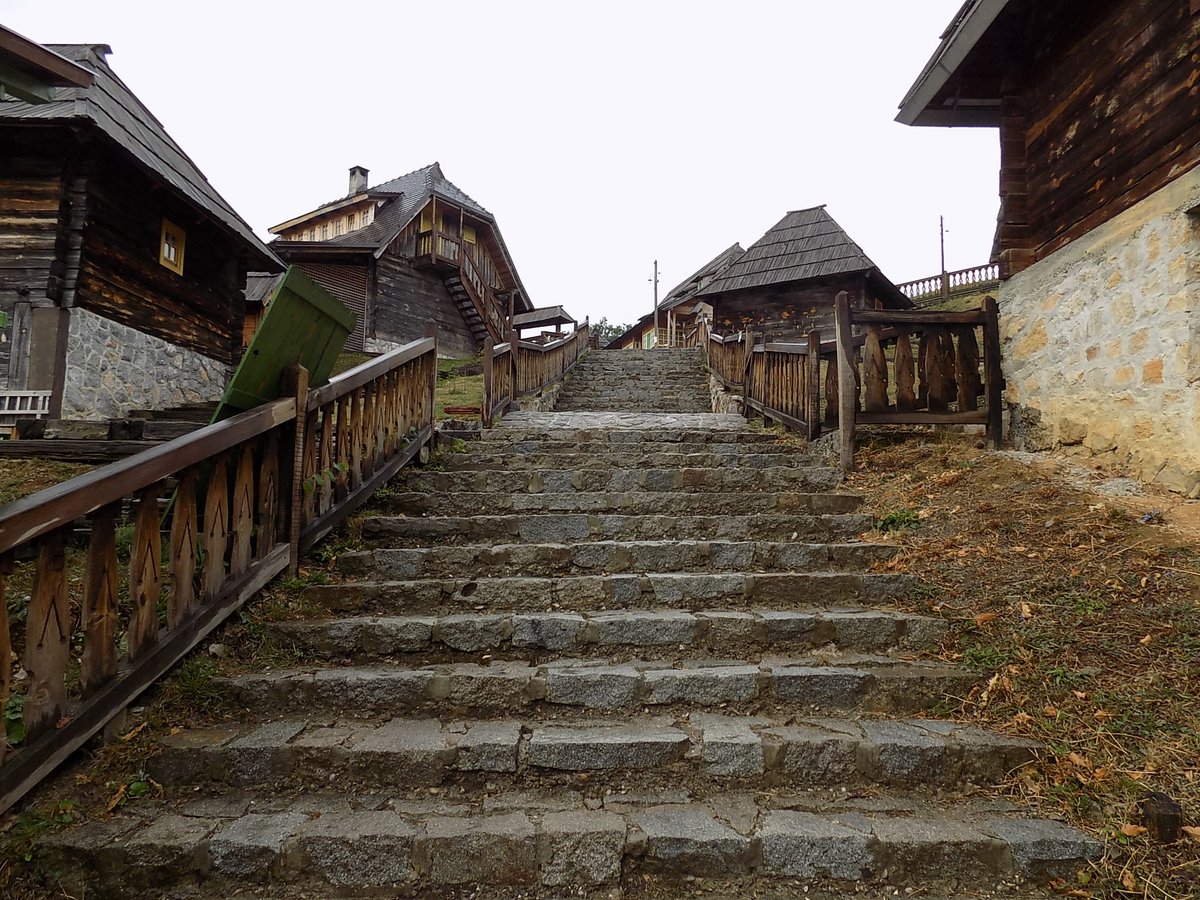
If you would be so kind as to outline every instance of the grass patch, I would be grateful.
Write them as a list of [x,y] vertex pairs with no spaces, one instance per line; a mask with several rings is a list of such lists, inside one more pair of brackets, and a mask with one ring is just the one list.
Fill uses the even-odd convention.
[[1200,549],[1186,535],[1139,521],[1139,511],[1071,487],[1049,472],[976,447],[973,440],[951,433],[867,432],[849,486],[863,493],[882,524],[899,509],[915,512],[921,529],[888,529],[886,535],[902,552],[882,568],[916,575],[932,588],[909,602],[912,611],[952,618],[960,625],[932,654],[981,674],[973,693],[942,711],[955,718],[1046,743],[1048,749],[1037,764],[1013,775],[999,792],[1046,815],[1063,817],[1106,843],[1105,858],[1057,888],[1078,897],[1179,899],[1200,897],[1200,841],[1187,837],[1173,847],[1158,847],[1137,831],[1139,801],[1148,791],[1163,791],[1181,802],[1192,825],[1200,808],[1200,715],[1196,673],[1200,671]]
[[33,459],[6,459],[0,460],[0,505],[7,504],[76,477],[91,470],[94,466],[86,464],[49,461]]
[[466,359],[438,359],[438,380],[435,391],[435,403],[436,417],[439,421],[447,418],[478,419],[478,414],[472,415],[455,414],[449,415],[445,412],[446,408],[465,407],[480,408],[483,398],[483,375],[478,369],[480,361],[477,357]]

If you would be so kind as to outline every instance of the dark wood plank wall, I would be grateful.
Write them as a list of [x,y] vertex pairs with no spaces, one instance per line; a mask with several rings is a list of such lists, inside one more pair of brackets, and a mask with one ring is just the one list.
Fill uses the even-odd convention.
[[1021,79],[1020,96],[1024,104],[1025,168],[1028,196],[1028,242],[1040,259],[1139,202],[1200,162],[1200,16],[1192,12],[1190,0],[1128,0],[1119,3],[1053,4],[1054,11],[1035,9],[1028,24],[1028,35],[1042,36]]
[[[228,363],[240,352],[245,301],[238,278],[237,242],[152,182],[150,178],[117,158],[100,156],[88,180],[86,228],[76,298],[77,305],[139,330]],[[184,274],[179,276],[158,263],[161,226],[164,215],[186,232]]]
[[441,278],[434,272],[415,269],[412,261],[400,252],[399,239],[389,247],[376,263],[374,301],[372,306],[373,334],[381,340],[405,342],[422,338],[425,321],[433,321],[438,327],[439,353],[459,357],[470,357],[480,350]]
[[358,264],[325,264],[306,261],[300,264],[301,270],[342,302],[356,317],[354,328],[348,336],[345,345],[345,350],[359,352],[364,349],[364,342],[367,326],[367,316],[369,274],[368,265],[365,260]]
[[788,340],[802,338],[815,329],[832,336],[834,329],[834,300],[840,291],[847,291],[853,299],[868,296],[864,278],[855,276],[846,278],[792,286],[785,285],[720,295],[711,298],[715,331],[721,334],[733,334],[749,328],[764,334],[771,340]]

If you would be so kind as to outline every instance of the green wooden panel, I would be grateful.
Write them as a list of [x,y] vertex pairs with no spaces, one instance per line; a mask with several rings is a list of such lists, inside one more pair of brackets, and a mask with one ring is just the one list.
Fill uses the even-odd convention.
[[278,399],[282,375],[289,366],[297,362],[308,370],[310,387],[318,387],[328,382],[330,373],[355,322],[356,316],[337,299],[295,267],[289,267],[268,305],[259,326],[226,389],[213,421],[218,421],[236,413]]

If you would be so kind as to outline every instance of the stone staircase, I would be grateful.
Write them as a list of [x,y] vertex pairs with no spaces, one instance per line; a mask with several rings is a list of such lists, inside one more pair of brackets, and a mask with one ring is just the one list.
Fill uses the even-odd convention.
[[555,411],[592,411],[706,413],[711,411],[711,399],[698,350],[659,349],[651,351],[593,351],[581,359],[567,380],[555,405]]
[[[224,896],[238,890],[275,897],[386,896],[692,896],[1039,897],[1048,878],[1078,870],[1100,847],[1080,832],[995,799],[988,789],[1037,756],[1037,745],[938,718],[937,707],[971,689],[973,675],[921,656],[945,634],[945,621],[893,610],[892,601],[914,587],[907,577],[870,571],[893,550],[855,538],[870,525],[833,470],[811,465],[796,444],[749,428],[737,415],[625,411],[513,413],[468,452],[443,455],[444,471],[416,471],[381,497],[363,529],[371,548],[338,558],[339,581],[303,588],[309,618],[268,625],[269,635],[303,662],[291,668],[254,668],[223,683],[239,714],[228,724],[165,735],[149,774],[166,789],[161,802],[131,804],[107,821],[65,830],[43,843],[44,863],[85,896]],[[584,372],[648,372],[641,353],[593,354]],[[662,353],[682,376],[699,366],[683,352]]]

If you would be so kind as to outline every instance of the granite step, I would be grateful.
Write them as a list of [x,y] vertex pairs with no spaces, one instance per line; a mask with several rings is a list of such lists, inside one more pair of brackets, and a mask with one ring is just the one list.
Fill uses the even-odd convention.
[[517,611],[585,611],[635,609],[790,609],[815,603],[827,607],[858,605],[874,607],[892,603],[916,590],[917,580],[907,575],[872,573],[666,573],[581,576],[469,578],[465,577],[309,584],[302,591],[304,603],[333,611],[401,615],[453,614],[498,609]]
[[59,886],[76,896],[139,897],[159,895],[183,883],[212,896],[269,883],[274,892],[292,885],[306,896],[357,896],[382,891],[427,896],[486,885],[476,896],[499,897],[521,888],[561,897],[561,891],[618,890],[624,878],[678,894],[683,878],[701,878],[708,891],[728,887],[742,897],[747,877],[794,897],[798,881],[812,887],[815,896],[856,895],[871,889],[906,897],[906,884],[925,897],[961,896],[966,886],[982,886],[1008,897],[1022,895],[1025,882],[1072,874],[1103,852],[1099,842],[1057,821],[1024,817],[1008,803],[980,800],[946,803],[887,796],[860,798],[819,792],[693,796],[683,791],[586,797],[575,791],[561,789],[456,800],[431,797],[346,796],[345,792],[276,797],[261,803],[240,795],[131,805],[108,819],[67,828],[42,840],[47,864],[63,872]]
[[469,785],[474,774],[517,788],[527,780],[557,776],[569,785],[579,773],[591,773],[590,786],[605,775],[616,775],[615,785],[629,786],[620,776],[645,772],[676,786],[690,784],[700,787],[734,780],[755,790],[782,786],[946,788],[996,784],[1036,758],[1040,744],[942,720],[861,720],[694,715],[596,721],[485,720],[400,718],[376,722],[337,718],[299,718],[180,731],[161,738],[149,772],[160,784],[242,788],[317,787],[333,782],[358,789],[432,787],[455,781]]
[[340,554],[334,567],[341,576],[381,580],[393,580],[467,575],[476,577],[533,576],[720,571],[844,571],[864,569],[893,558],[900,548],[890,544],[874,543],[816,544],[793,542],[663,540],[659,541],[608,541],[445,546],[422,548],[384,548]]
[[843,473],[832,467],[816,466],[776,467],[769,468],[671,469],[567,469],[526,472],[503,469],[472,472],[440,472],[427,470],[410,474],[395,481],[411,490],[448,494],[464,492],[481,493],[526,493],[687,492],[691,495],[763,490],[813,492],[831,491],[841,483]]
[[641,660],[612,664],[599,660],[556,660],[537,665],[522,661],[501,661],[488,664],[446,663],[423,666],[390,665],[285,669],[234,676],[219,680],[231,703],[252,710],[351,711],[362,716],[437,709],[490,715],[510,715],[521,708],[601,710],[605,711],[680,706],[695,710],[717,708],[816,714],[857,711],[905,715],[925,711],[950,698],[965,696],[977,679],[970,673],[938,663],[885,656],[817,653],[785,658],[768,658],[756,663],[737,660]]
[[875,520],[869,515],[852,513],[695,516],[544,513],[527,514],[458,516],[369,516],[363,522],[363,533],[366,538],[393,546],[459,543],[612,540],[794,540],[835,541],[853,538],[871,529]]
[[447,493],[425,490],[405,490],[403,484],[377,494],[373,506],[380,511],[408,515],[427,515],[458,516],[478,514],[531,513],[575,513],[684,516],[743,515],[768,512],[784,514],[833,514],[853,512],[862,504],[858,495],[825,493],[741,491],[694,493],[671,491],[633,491],[607,492],[599,491],[515,493],[462,491]]
[[436,461],[447,470],[463,472],[505,468],[522,471],[576,469],[654,469],[765,468],[779,466],[781,462],[797,465],[811,465],[804,452],[795,449],[790,453],[633,452],[629,450],[607,449],[603,452],[554,451],[523,453],[441,453]]
[[429,616],[356,616],[267,623],[263,628],[281,644],[302,652],[304,660],[318,658],[362,661],[403,655],[410,661],[420,654],[445,656],[482,653],[518,655],[575,654],[586,652],[611,656],[619,651],[644,654],[693,648],[713,653],[745,652],[790,651],[834,647],[844,652],[871,652],[895,649],[924,649],[938,644],[948,628],[946,620],[903,613],[850,607],[839,610],[826,609],[765,611],[631,610],[581,613],[489,611]]

